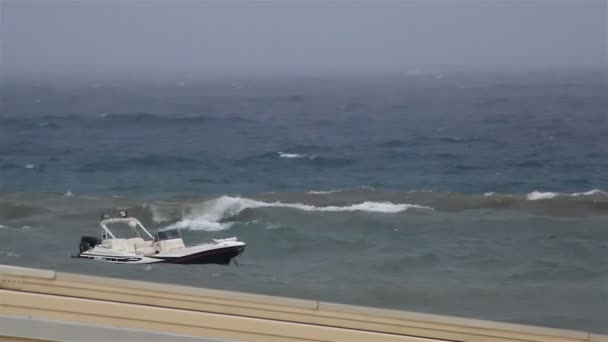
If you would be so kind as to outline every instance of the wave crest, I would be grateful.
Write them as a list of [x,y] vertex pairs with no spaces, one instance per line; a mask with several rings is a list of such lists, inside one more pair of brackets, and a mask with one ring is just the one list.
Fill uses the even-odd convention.
[[189,212],[179,221],[165,228],[166,229],[174,228],[195,230],[214,231],[229,229],[232,223],[228,222],[222,222],[223,219],[237,215],[246,209],[263,208],[288,208],[306,211],[339,212],[352,211],[361,211],[383,213],[397,213],[405,211],[411,208],[433,210],[433,208],[412,204],[396,204],[389,202],[378,202],[366,201],[361,203],[344,206],[315,206],[306,204],[298,203],[266,202],[246,198],[238,197],[223,196],[216,199],[203,202],[190,208]]
[[531,192],[526,195],[526,199],[532,201],[548,199],[551,199],[556,197],[560,194],[552,192],[544,192],[535,191]]
[[568,196],[572,197],[587,196],[591,196],[595,195],[606,194],[605,192],[598,189],[594,189],[589,191],[583,192],[570,193],[570,194],[550,192],[543,192],[535,191],[531,192],[526,195],[526,200],[533,201],[539,200],[552,199],[559,196]]
[[308,195],[317,195],[328,194],[337,193],[342,191],[341,189],[337,189],[335,190],[312,190],[307,192]]
[[279,158],[292,159],[308,159],[313,160],[317,158],[317,155],[313,154],[309,155],[310,154],[305,154],[287,153],[279,151],[278,154]]

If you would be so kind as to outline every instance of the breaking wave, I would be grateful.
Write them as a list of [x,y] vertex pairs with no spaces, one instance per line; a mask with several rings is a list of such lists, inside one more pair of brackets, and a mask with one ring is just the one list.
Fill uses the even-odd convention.
[[560,194],[552,192],[544,192],[534,191],[526,195],[526,199],[532,201],[538,200],[551,199],[556,197]]
[[308,191],[307,194],[313,195],[317,195],[328,194],[337,193],[343,191],[340,189],[336,189],[338,190],[318,190],[320,191],[314,190]]
[[246,209],[263,208],[288,208],[305,211],[334,212],[344,212],[361,211],[381,213],[397,213],[405,211],[412,208],[432,210],[434,208],[411,204],[396,204],[388,202],[378,202],[366,201],[356,204],[341,206],[316,206],[307,204],[297,203],[265,202],[247,198],[237,197],[223,196],[219,198],[203,202],[190,208],[190,212],[184,215],[182,219],[177,222],[172,224],[164,229],[169,229],[173,228],[194,230],[215,231],[229,229],[233,222],[222,222],[223,219],[237,215]]
[[279,158],[292,159],[308,159],[313,160],[317,158],[317,155],[313,154],[309,155],[310,154],[305,154],[287,153],[283,152],[279,151],[280,152],[277,152]]
[[595,195],[606,194],[606,193],[598,189],[594,189],[586,192],[579,192],[567,194],[565,193],[547,192],[543,192],[535,191],[531,192],[526,195],[526,199],[530,201],[542,200],[551,199],[561,196],[579,197],[580,196],[591,196]]
[[573,193],[569,195],[571,196],[588,196],[602,194],[606,194],[605,192],[597,189],[594,189],[589,191],[580,193]]
[[489,215],[496,210],[506,210],[553,217],[580,217],[592,215],[608,215],[608,192],[597,189],[578,192],[549,192],[535,191],[517,194],[487,192],[475,194],[418,190],[408,191],[375,190],[371,188],[347,188],[343,189],[316,190],[305,192],[280,192],[252,194],[246,196],[226,195],[220,197],[164,199],[145,201],[127,196],[116,197],[115,195],[93,196],[74,193],[0,193],[0,225],[7,227],[38,226],[40,222],[57,219],[81,219],[89,224],[105,210],[127,209],[131,215],[142,219],[144,223],[156,227],[209,231],[220,231],[228,229],[236,222],[240,223],[259,219],[280,220],[274,215],[292,215],[296,211],[317,216],[323,213],[341,213],[346,216],[350,213],[392,214],[414,209],[440,214],[476,210],[492,210]]

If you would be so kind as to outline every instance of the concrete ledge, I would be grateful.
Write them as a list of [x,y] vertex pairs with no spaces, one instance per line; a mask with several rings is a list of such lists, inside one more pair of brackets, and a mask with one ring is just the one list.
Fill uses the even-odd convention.
[[0,274],[6,275],[10,275],[14,276],[35,278],[46,279],[54,279],[56,275],[56,271],[30,268],[21,267],[5,265],[0,265]]
[[590,335],[589,341],[594,342],[608,342],[608,337],[607,335],[591,334]]
[[170,297],[175,295],[211,299],[231,300],[240,303],[240,305],[246,305],[246,303],[257,304],[270,304],[274,306],[281,306],[293,308],[316,309],[317,305],[317,301],[289,298],[245,293],[212,289],[208,289],[177,285],[146,282],[140,281],[111,278],[89,276],[66,273],[57,273],[56,279],[67,287],[71,284],[77,288],[80,284],[88,284],[99,290],[104,290],[120,288],[121,290],[126,290],[130,293],[142,293],[142,291],[155,294],[161,297],[166,296]]
[[608,336],[582,332],[416,313],[243,293],[89,276],[23,268],[0,266],[0,314],[27,317],[40,320],[57,320],[67,324],[92,325],[143,330],[152,333],[165,333],[242,341],[398,341],[529,342],[533,341],[552,342],[581,341],[608,342]]
[[184,335],[161,333],[142,330],[124,329],[96,325],[56,321],[41,319],[12,316],[0,315],[0,325],[2,334],[16,338],[27,340],[72,341],[93,342],[103,341],[124,342],[164,342],[168,341],[183,342],[230,342],[225,340],[203,338]]
[[441,328],[453,331],[467,331],[473,333],[475,329],[477,333],[490,334],[496,336],[513,336],[518,335],[537,336],[536,340],[541,341],[547,338],[563,338],[583,341],[588,340],[589,334],[585,332],[524,325],[453,317],[394,310],[363,307],[331,303],[319,302],[319,311],[328,312],[332,312],[339,314],[354,315],[367,318],[367,320],[378,319],[382,320],[389,319],[412,322],[418,326]]

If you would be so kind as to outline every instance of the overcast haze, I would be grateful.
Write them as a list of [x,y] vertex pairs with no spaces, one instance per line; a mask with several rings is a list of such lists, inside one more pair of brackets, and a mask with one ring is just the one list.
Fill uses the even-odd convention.
[[326,1],[306,2],[300,1],[255,3],[251,1],[214,2],[196,1],[93,1],[28,1],[0,0],[1,57],[3,71],[16,75],[47,73],[109,74],[124,72],[161,75],[190,73],[201,74],[297,74],[339,72],[404,72],[409,69],[482,69],[489,70],[551,68],[600,67],[607,65],[607,1],[409,1],[373,2]]

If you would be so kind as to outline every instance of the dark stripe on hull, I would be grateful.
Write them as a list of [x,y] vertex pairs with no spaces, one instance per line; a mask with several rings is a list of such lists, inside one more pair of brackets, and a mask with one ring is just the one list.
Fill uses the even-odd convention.
[[124,263],[135,262],[142,260],[142,258],[134,257],[115,257],[111,256],[91,255],[78,255],[79,258],[83,258],[85,259],[102,261],[111,262],[120,262]]
[[[188,264],[215,264],[228,265],[232,259],[238,256],[244,252],[245,246],[235,246],[205,251],[181,257],[170,258],[164,257],[163,258],[157,257],[163,262],[167,263]],[[154,256],[150,256],[153,258],[158,258]]]

